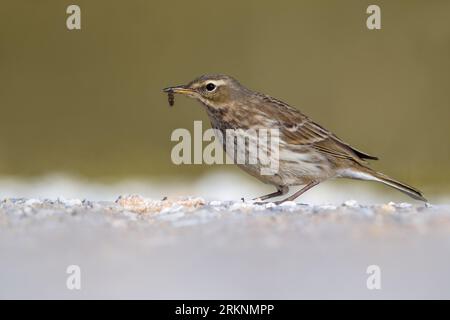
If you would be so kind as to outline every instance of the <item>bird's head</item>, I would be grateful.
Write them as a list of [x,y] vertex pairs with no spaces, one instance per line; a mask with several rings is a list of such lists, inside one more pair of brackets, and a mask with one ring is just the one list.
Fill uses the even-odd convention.
[[204,75],[190,82],[189,84],[170,87],[163,89],[163,92],[180,94],[197,99],[209,107],[218,108],[228,105],[246,93],[248,90],[232,77],[224,75]]

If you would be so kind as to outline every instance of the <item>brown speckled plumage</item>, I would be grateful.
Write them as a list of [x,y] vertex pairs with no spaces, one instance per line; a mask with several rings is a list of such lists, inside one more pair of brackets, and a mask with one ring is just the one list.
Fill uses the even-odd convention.
[[371,180],[381,182],[395,188],[416,199],[426,201],[419,190],[388,177],[369,168],[366,160],[376,160],[376,157],[363,152],[351,146],[326,129],[313,121],[297,109],[284,102],[261,93],[255,92],[246,88],[233,78],[225,75],[204,75],[186,85],[167,88],[163,91],[182,94],[198,100],[204,106],[209,117],[213,128],[223,132],[227,129],[278,129],[280,137],[279,156],[279,168],[277,173],[273,175],[261,175],[257,164],[240,164],[239,167],[264,182],[273,185],[277,188],[277,192],[258,198],[262,200],[286,194],[291,186],[305,184],[304,188],[283,200],[293,200],[301,194],[319,183],[331,178],[339,177],[366,180]]

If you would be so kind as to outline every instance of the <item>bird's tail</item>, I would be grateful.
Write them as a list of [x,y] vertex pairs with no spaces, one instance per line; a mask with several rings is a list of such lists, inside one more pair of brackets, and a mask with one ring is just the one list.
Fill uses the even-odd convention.
[[406,184],[393,179],[382,173],[373,170],[365,166],[361,166],[360,170],[354,171],[346,176],[354,179],[371,180],[381,182],[404,193],[405,194],[417,200],[428,202],[426,198],[422,194],[422,192],[417,189]]

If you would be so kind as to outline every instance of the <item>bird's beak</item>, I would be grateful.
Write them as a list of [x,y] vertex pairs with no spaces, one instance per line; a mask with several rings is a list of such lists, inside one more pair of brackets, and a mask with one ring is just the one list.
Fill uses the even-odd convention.
[[185,86],[187,85],[179,85],[181,86],[168,87],[163,89],[163,92],[169,93],[186,94],[191,94],[195,91]]

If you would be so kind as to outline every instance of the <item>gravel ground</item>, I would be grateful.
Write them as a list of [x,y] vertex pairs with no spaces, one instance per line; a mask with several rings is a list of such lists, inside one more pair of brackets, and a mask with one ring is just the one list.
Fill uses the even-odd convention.
[[[291,202],[278,206],[272,204],[258,205],[248,202],[206,201],[201,198],[180,198],[161,200],[152,200],[137,196],[123,196],[111,202],[71,200],[3,199],[0,204],[0,298],[77,298],[232,299],[367,298],[450,298],[450,206],[395,203],[365,206],[352,200],[338,205],[309,205]],[[381,271],[381,290],[369,290],[365,284],[369,275],[365,272],[369,265],[378,265]],[[81,270],[81,290],[69,290],[66,286],[68,265],[78,265]]]

